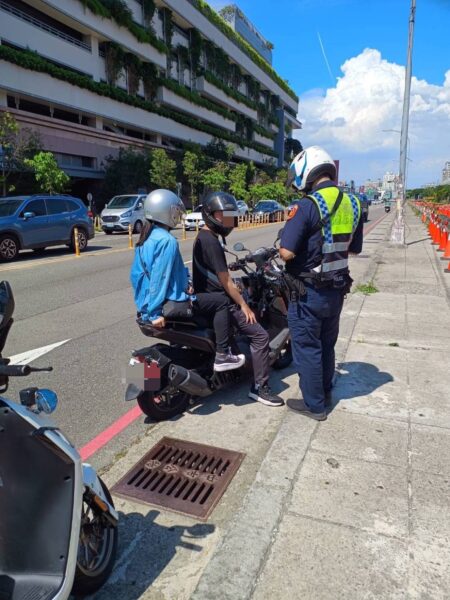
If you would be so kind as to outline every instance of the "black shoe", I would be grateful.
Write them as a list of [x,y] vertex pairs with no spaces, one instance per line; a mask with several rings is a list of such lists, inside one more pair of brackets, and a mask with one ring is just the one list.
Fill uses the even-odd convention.
[[292,410],[317,421],[323,421],[327,419],[327,415],[326,412],[315,413],[310,410],[305,404],[303,400],[293,399],[287,399],[287,406]]
[[227,353],[216,353],[214,364],[214,371],[219,372],[223,372],[240,368],[245,364],[245,355],[241,354],[237,355],[232,354],[231,351]]
[[325,408],[329,408],[332,406],[333,402],[332,394],[331,390],[327,392],[325,392],[325,400],[324,402]]
[[268,385],[262,386],[257,386],[253,384],[248,395],[248,397],[252,399],[268,406],[274,406],[278,407],[284,405],[284,401],[273,393]]

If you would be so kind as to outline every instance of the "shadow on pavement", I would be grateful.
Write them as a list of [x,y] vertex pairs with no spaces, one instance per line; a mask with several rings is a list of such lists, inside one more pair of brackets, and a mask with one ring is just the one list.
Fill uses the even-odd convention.
[[430,237],[428,235],[427,237],[416,240],[411,241],[406,243],[406,246],[409,246],[426,241],[429,241],[430,239]]
[[[70,249],[66,247],[56,247],[51,249],[47,249],[42,252],[26,251],[20,252],[17,258],[12,262],[8,263],[6,262],[0,263],[4,265],[9,264],[16,264],[18,263],[39,260],[64,256],[74,255],[74,252]],[[106,245],[88,245],[87,249],[81,253],[81,255],[103,250],[108,250],[112,248],[112,246]]]
[[370,363],[358,362],[344,362],[339,365],[339,376],[333,391],[333,400],[334,405],[343,400],[349,400],[356,397],[369,395],[377,389],[390,382],[394,381],[393,377],[390,373],[379,370],[377,366]]
[[204,548],[198,542],[214,532],[216,527],[212,524],[198,523],[190,526],[180,525],[164,526],[156,522],[161,511],[151,509],[147,514],[119,512],[119,544],[116,563],[113,571],[106,585],[93,598],[115,598],[123,600],[137,600],[147,590],[170,563],[180,549],[188,550],[195,553],[200,553]]

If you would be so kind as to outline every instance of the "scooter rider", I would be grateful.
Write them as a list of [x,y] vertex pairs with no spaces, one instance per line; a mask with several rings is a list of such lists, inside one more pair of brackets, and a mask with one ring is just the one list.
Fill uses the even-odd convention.
[[225,239],[237,225],[238,219],[238,209],[235,198],[230,194],[223,192],[214,192],[208,196],[202,207],[202,214],[205,225],[200,231],[194,244],[193,257],[193,278],[195,291],[211,294],[219,293],[224,297],[231,300],[236,305],[231,311],[232,318],[239,331],[249,338],[253,364],[254,382],[249,393],[249,397],[268,406],[282,406],[285,402],[273,393],[268,385],[269,377],[269,335],[257,321],[255,315],[247,304],[230,276],[223,247],[219,239],[220,235],[225,246]]
[[137,244],[130,277],[134,292],[134,299],[142,320],[151,322],[154,327],[161,328],[165,326],[165,320],[163,316],[163,306],[166,301],[184,302],[192,298],[194,314],[200,314],[213,322],[216,338],[216,355],[213,369],[221,372],[240,368],[245,362],[245,355],[233,355],[229,348],[229,339],[231,322],[230,303],[222,294],[206,294],[198,293],[194,296],[194,291],[189,282],[189,273],[183,262],[176,238],[170,233],[179,223],[186,209],[178,196],[169,190],[159,189],[149,194],[144,201],[144,213],[146,221]]
[[363,240],[363,224],[359,200],[340,191],[334,182],[336,175],[335,163],[326,151],[316,145],[298,154],[290,168],[290,178],[288,182],[298,190],[309,195],[297,202],[290,214],[282,234],[280,245],[280,256],[286,263],[286,269],[297,285],[297,289],[291,291],[288,319],[292,342],[294,363],[299,373],[302,399],[288,399],[287,404],[292,410],[316,420],[326,420],[326,407],[331,404],[331,390],[335,367],[335,346],[339,331],[339,322],[345,294],[350,290],[351,284],[348,267],[348,253],[361,253]]

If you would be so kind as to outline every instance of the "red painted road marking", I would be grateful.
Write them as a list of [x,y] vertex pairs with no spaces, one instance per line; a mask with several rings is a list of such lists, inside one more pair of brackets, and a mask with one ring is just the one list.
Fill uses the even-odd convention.
[[[123,415],[105,430],[99,434],[79,450],[82,460],[86,460],[96,452],[102,448],[143,414],[138,405]],[[365,229],[363,233],[367,234],[381,222],[387,215],[383,215],[376,221]]]
[[82,459],[85,460],[103,447],[116,436],[136,420],[143,414],[139,406],[136,406],[123,415],[106,429],[94,438],[79,450]]

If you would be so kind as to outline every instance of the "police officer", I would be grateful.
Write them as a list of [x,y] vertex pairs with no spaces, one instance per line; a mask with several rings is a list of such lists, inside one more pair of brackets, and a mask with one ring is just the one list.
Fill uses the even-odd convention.
[[288,313],[288,320],[292,341],[294,363],[300,377],[301,399],[289,399],[286,404],[292,410],[319,421],[327,419],[326,408],[331,405],[331,390],[335,367],[335,346],[339,331],[339,322],[345,294],[350,291],[351,283],[348,266],[348,253],[361,253],[363,240],[363,225],[359,200],[339,190],[334,181],[336,177],[335,163],[326,151],[317,146],[311,146],[297,155],[290,167],[288,184],[307,195],[296,203],[290,213],[282,234],[280,246],[280,256],[286,263],[286,270],[291,280],[291,300]]

